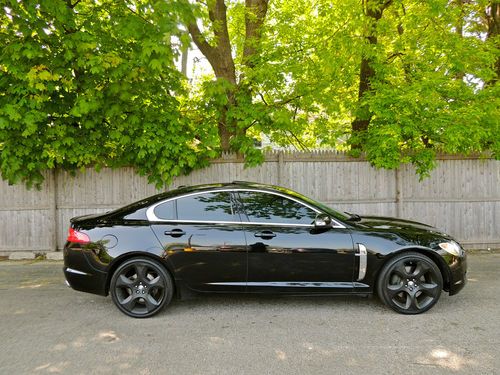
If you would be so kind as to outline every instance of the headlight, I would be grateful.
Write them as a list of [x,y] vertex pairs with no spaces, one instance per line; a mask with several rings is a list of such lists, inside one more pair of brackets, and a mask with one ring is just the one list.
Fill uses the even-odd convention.
[[449,253],[455,256],[460,256],[461,254],[461,249],[459,245],[455,242],[451,241],[449,242],[444,242],[439,244],[439,247]]

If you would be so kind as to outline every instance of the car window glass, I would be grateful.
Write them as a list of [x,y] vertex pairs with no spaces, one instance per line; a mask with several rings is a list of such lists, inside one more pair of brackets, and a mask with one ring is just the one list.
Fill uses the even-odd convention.
[[168,201],[159,205],[154,209],[154,213],[159,219],[168,220],[174,220],[175,218],[175,207],[173,199],[172,201]]
[[239,195],[244,209],[249,221],[253,222],[274,223],[303,224],[311,224],[314,220],[317,212],[293,200],[283,197],[277,195],[258,192],[240,192]]
[[238,221],[234,213],[230,192],[214,192],[212,193],[199,194],[180,198],[177,201],[177,212],[179,220],[214,221]]

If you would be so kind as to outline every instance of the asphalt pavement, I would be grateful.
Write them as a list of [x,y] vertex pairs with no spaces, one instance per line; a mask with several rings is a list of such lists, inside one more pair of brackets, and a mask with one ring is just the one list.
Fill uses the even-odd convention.
[[450,297],[445,292],[436,306],[425,314],[414,316],[398,315],[387,308],[376,298],[346,297],[293,297],[224,295],[199,297],[185,301],[175,301],[158,315],[148,319],[131,319],[117,310],[109,298],[73,291],[65,286],[61,262],[0,262],[0,374],[232,374],[500,374],[500,254],[469,255],[469,283],[458,295]]

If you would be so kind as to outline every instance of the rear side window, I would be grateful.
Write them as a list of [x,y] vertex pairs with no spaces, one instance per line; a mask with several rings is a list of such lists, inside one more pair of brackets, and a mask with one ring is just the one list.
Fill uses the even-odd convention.
[[239,196],[246,214],[250,222],[277,224],[312,224],[316,216],[316,212],[302,204],[290,199],[280,196],[268,193],[247,191],[248,192],[239,192]]
[[206,193],[183,197],[177,199],[177,214],[178,220],[203,221],[228,221],[230,222],[239,221],[239,218],[235,212],[230,192],[214,192],[212,193]]
[[174,220],[176,219],[175,210],[175,202],[173,200],[165,202],[159,205],[154,209],[154,213],[159,219],[166,220]]

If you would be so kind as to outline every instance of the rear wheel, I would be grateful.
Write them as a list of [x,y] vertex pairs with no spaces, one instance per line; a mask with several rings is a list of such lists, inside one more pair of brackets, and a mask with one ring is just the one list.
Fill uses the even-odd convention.
[[173,295],[173,282],[167,270],[157,261],[147,258],[140,257],[127,260],[116,269],[111,280],[110,289],[113,301],[118,308],[124,313],[129,316],[137,318],[149,317],[159,312],[162,308],[170,303]]
[[422,313],[430,309],[439,299],[443,285],[443,281],[441,273],[436,264],[428,257],[419,253],[413,252],[409,252],[397,256],[386,264],[383,268],[378,279],[377,288],[378,295],[385,304],[397,312],[405,314],[417,314]]

